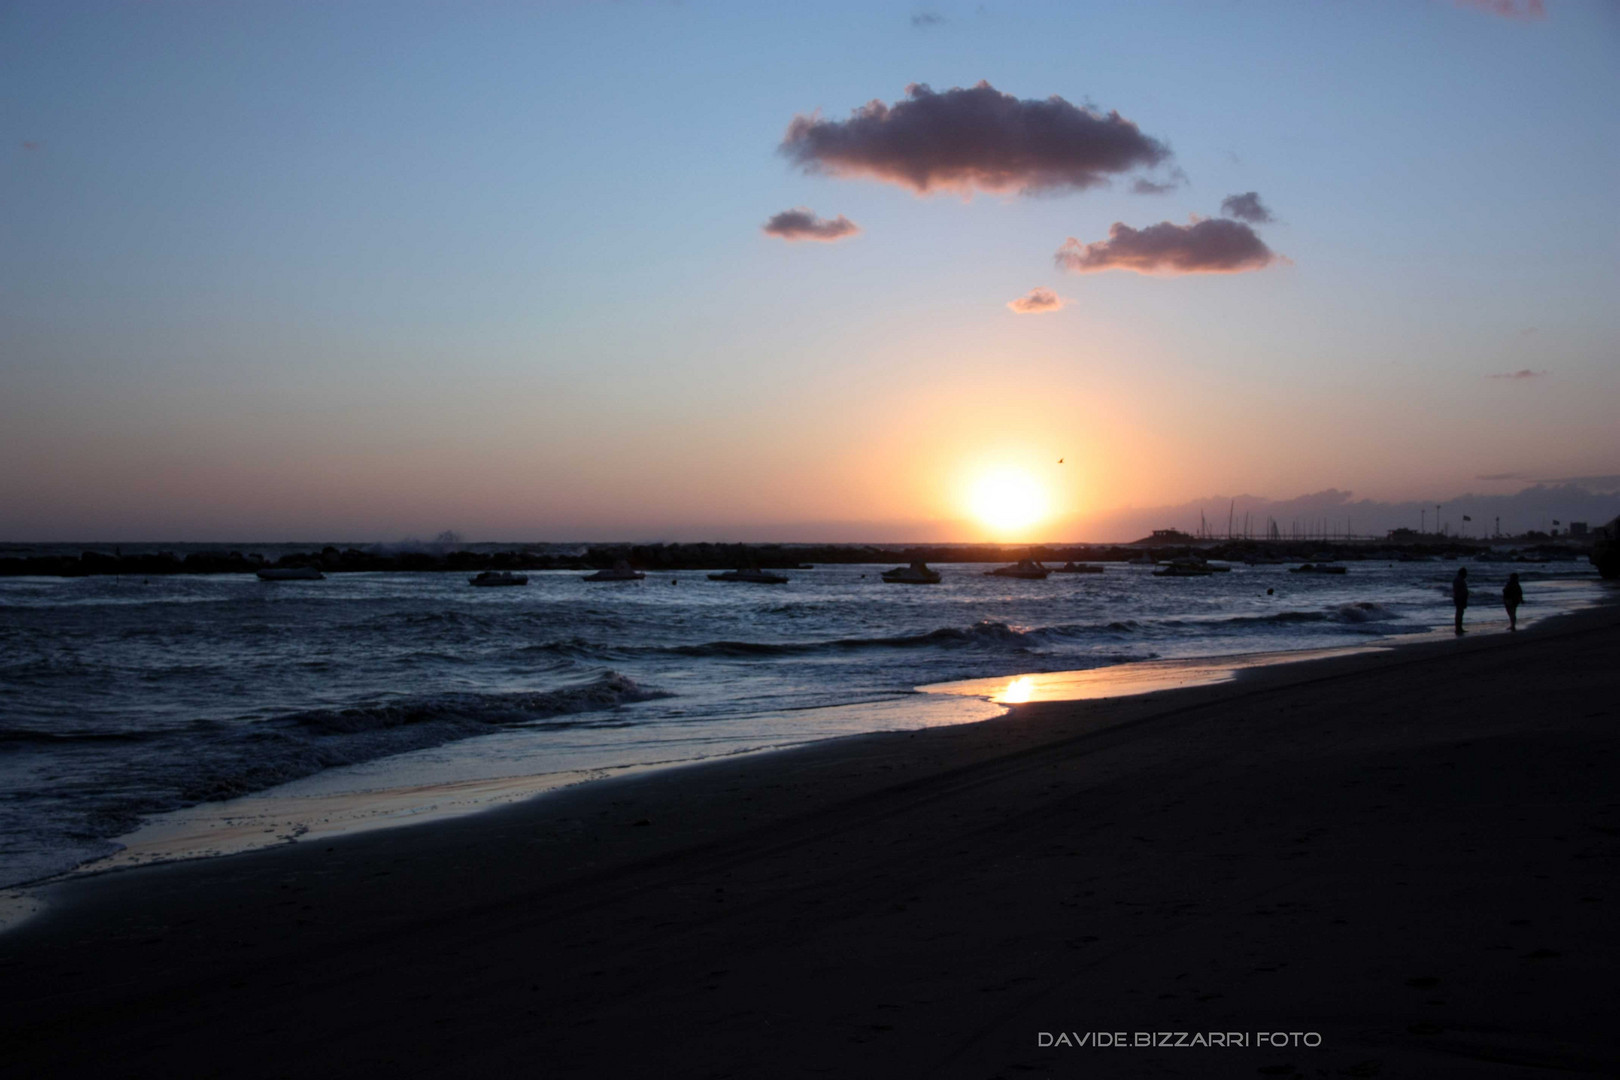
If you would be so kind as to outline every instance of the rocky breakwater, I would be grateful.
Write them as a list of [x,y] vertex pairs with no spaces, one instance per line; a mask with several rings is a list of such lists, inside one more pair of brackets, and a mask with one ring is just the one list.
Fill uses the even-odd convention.
[[564,569],[578,567],[579,561],[517,550],[489,552],[455,551],[446,553],[418,552],[390,553],[330,546],[288,553],[272,560],[256,553],[219,550],[195,551],[182,556],[170,551],[123,554],[119,549],[0,557],[0,576],[40,576],[73,577],[121,575],[145,577],[178,574],[246,574],[273,567],[282,568],[314,567],[326,573],[361,572],[459,572],[463,571]]

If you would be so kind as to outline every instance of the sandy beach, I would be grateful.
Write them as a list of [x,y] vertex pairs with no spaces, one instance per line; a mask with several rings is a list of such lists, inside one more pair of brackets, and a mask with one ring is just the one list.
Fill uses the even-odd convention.
[[586,785],[479,815],[220,858],[124,870],[49,887],[46,911],[0,938],[0,1071],[35,1076],[1198,1076],[1521,1076],[1620,1072],[1615,973],[1620,955],[1620,799],[1616,795],[1620,608],[1610,606],[1503,633],[1248,670],[1229,682],[1118,699],[1028,703],[988,723],[835,740],[794,750]]

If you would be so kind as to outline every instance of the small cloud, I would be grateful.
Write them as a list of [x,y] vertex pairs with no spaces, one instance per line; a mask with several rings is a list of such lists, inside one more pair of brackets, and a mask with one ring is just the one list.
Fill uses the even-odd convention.
[[1499,473],[1497,474],[1484,474],[1477,476],[1478,480],[1486,482],[1527,481],[1532,478],[1524,474],[1514,473]]
[[1117,222],[1112,225],[1108,240],[1084,244],[1071,236],[1054,256],[1057,266],[1078,274],[1119,269],[1145,274],[1179,275],[1205,273],[1232,273],[1261,269],[1280,259],[1246,224],[1226,219],[1196,219],[1187,225],[1177,225],[1167,221],[1138,230]]
[[773,215],[761,229],[768,235],[776,236],[789,241],[809,240],[814,241],[835,241],[860,233],[859,227],[842,214],[833,219],[820,218],[808,207],[799,207]]
[[1257,192],[1250,192],[1231,195],[1222,200],[1221,209],[1224,216],[1256,224],[1268,223],[1275,220],[1269,209],[1263,205]]
[[1008,302],[1006,306],[1016,314],[1031,314],[1057,311],[1064,306],[1065,301],[1052,290],[1042,287],[1036,287],[1024,296]]
[[914,28],[927,29],[945,24],[948,20],[943,16],[933,12],[921,12],[911,16],[910,22]]
[[1491,374],[1486,377],[1493,379],[1514,380],[1524,380],[1540,378],[1548,374],[1548,370],[1521,369],[1517,371]]
[[1160,182],[1143,177],[1139,177],[1134,180],[1131,189],[1133,193],[1154,195],[1168,193],[1188,182],[1188,178],[1185,172],[1178,167],[1171,170],[1166,180]]
[[1112,175],[1168,163],[1171,150],[1116,112],[1104,113],[1092,106],[1078,107],[1059,97],[1021,100],[982,81],[975,86],[936,93],[924,83],[907,86],[905,99],[891,105],[875,100],[854,111],[846,121],[829,121],[815,115],[794,117],[778,150],[807,172],[882,180],[924,194],[940,189],[962,192],[1029,193],[1085,189],[1106,184]]
[[1453,0],[1455,6],[1466,8],[1507,19],[1524,21],[1539,20],[1546,17],[1546,13],[1544,0]]
[[41,141],[23,140],[20,145],[25,151],[32,152],[36,152],[42,150],[45,144]]

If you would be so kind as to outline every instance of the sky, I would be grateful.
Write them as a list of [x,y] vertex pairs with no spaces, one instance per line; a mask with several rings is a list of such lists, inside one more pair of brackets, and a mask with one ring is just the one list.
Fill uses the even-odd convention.
[[9,3],[0,16],[0,540],[394,540],[452,529],[470,539],[1129,540],[1142,511],[1234,496],[1290,501],[1319,492],[1410,506],[1620,472],[1620,6],[1603,0],[1189,0],[1185,3],[481,3],[260,0]]

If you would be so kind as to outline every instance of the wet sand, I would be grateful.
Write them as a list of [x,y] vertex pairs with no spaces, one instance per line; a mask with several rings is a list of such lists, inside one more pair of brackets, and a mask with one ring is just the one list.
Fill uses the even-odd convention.
[[[1506,633],[1243,671],[1233,680],[1122,699],[1028,703],[989,723],[845,739],[772,754],[586,785],[479,815],[220,858],[131,869],[52,886],[45,911],[0,940],[0,1070],[24,1075],[171,1076],[499,1075],[546,1076],[1520,1076],[1619,1072],[1620,964],[1620,608],[1606,607]],[[1097,1047],[1096,1032],[1193,1044],[1237,1033],[1249,1046]],[[1262,1031],[1286,1043],[1319,1034],[1321,1045],[1255,1046]]]

